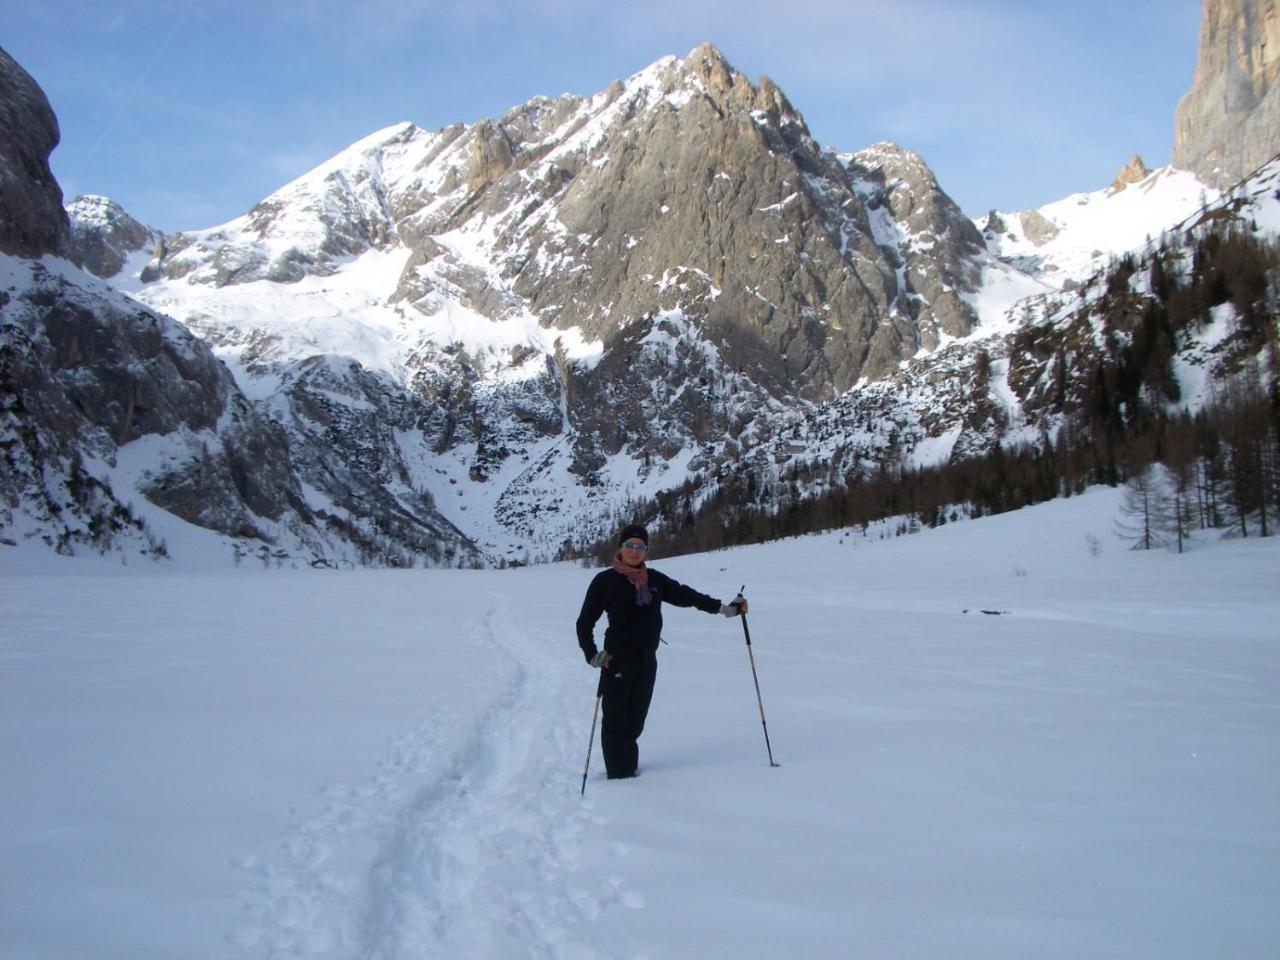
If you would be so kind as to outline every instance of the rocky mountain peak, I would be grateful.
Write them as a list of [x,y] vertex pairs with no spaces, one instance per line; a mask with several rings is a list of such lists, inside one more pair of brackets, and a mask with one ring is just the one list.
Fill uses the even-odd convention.
[[390,303],[431,318],[450,300],[496,322],[526,315],[546,329],[571,330],[607,345],[634,322],[677,311],[734,366],[755,369],[769,393],[819,398],[842,391],[864,376],[878,376],[944,334],[965,335],[976,317],[960,295],[974,288],[984,250],[978,235],[918,155],[891,144],[878,145],[851,169],[813,142],[803,118],[773,80],[753,84],[709,43],[681,58],[667,57],[592,97],[535,98],[500,117],[427,133],[407,124],[373,135],[263,201],[242,221],[168,240],[164,276],[221,286],[263,279],[286,282],[335,270],[343,257],[402,246],[411,252]]
[[70,220],[71,230],[67,256],[73,263],[101,278],[110,278],[119,273],[131,255],[147,248],[159,253],[163,243],[162,233],[142,224],[131,216],[117,203],[107,198],[93,195],[81,195],[66,206]]
[[732,67],[719,49],[711,42],[704,42],[692,50],[681,63],[681,72],[698,76],[702,79],[711,93],[722,98],[736,85],[747,83],[745,77]]
[[1147,168],[1140,155],[1134,154],[1121,170],[1117,174],[1111,185],[1111,190],[1118,193],[1126,188],[1130,184],[1139,182],[1149,176],[1151,171]]
[[49,165],[49,156],[60,140],[58,123],[44,92],[29,74],[4,50],[0,48],[0,252],[23,257],[34,257],[65,251],[69,233],[68,219],[62,205],[62,193]]
[[1198,58],[1191,90],[1180,100],[1175,117],[1174,166],[1195,172],[1203,181],[1221,189],[1230,186],[1274,157],[1280,145],[1280,9],[1275,0],[1203,0],[1204,14],[1200,33]]
[[732,66],[719,49],[710,43],[702,43],[677,64],[678,83],[694,81],[699,91],[705,94],[723,110],[744,110],[755,112],[766,122],[776,127],[798,126],[800,133],[807,137],[808,131],[803,118],[772,79],[762,75],[757,84],[752,84],[748,78]]

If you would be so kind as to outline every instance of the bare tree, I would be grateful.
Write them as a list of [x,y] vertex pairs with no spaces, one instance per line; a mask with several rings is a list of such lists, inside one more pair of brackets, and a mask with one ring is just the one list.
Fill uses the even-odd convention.
[[1158,505],[1161,529],[1175,542],[1178,553],[1183,553],[1197,514],[1196,506],[1195,443],[1188,418],[1174,422],[1165,440],[1164,497]]
[[1161,485],[1157,470],[1153,464],[1148,464],[1132,473],[1125,485],[1119,518],[1116,523],[1117,534],[1132,545],[1133,549],[1149,550],[1160,544],[1159,509]]

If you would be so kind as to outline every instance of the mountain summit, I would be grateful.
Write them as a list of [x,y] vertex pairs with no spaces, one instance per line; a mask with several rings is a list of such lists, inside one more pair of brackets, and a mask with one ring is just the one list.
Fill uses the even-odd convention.
[[[819,399],[840,393],[864,376],[879,377],[944,331],[961,336],[977,319],[962,297],[976,290],[984,251],[977,231],[945,196],[921,159],[907,154],[851,163],[821,149],[781,90],[765,77],[753,85],[712,45],[704,43],[683,59],[666,58],[591,98],[534,99],[499,118],[427,133],[407,123],[370,137],[257,205],[247,216],[218,230],[178,236],[159,265],[168,278],[224,285],[266,279],[284,283],[335,271],[341,258],[393,246],[411,251],[393,298],[408,309],[435,314],[441,287],[455,286],[463,303],[493,321],[527,312],[542,327],[579,331],[586,340],[610,340],[636,321],[678,308],[735,367],[753,366],[769,393]],[[913,240],[943,247],[921,259]],[[890,218],[878,212],[896,190]],[[927,222],[907,220],[919,209],[928,209]]]

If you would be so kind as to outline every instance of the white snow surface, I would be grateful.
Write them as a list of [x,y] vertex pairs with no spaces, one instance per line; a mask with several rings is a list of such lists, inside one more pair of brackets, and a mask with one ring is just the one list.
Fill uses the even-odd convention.
[[592,571],[566,564],[505,571],[309,571],[216,568],[140,566],[0,546],[0,955],[26,960],[194,958],[642,957],[1253,958],[1275,956],[1280,940],[1280,712],[1277,707],[1280,540],[1201,540],[1190,554],[1134,553],[1114,538],[1118,491],[1100,490],[1030,509],[894,539],[881,526],[653,563],[668,574],[723,599],[746,583],[754,654],[776,768],[770,768],[740,622],[672,608],[637,781],[604,781],[597,740],[585,797],[579,796],[596,685],[573,640],[573,622]]
[[[986,234],[988,250],[1038,280],[1060,288],[1069,281],[1081,281],[1105,266],[1110,259],[1159,241],[1162,232],[1173,228],[1219,197],[1220,192],[1202,183],[1193,173],[1165,166],[1119,190],[1111,187],[1088,193],[1077,193],[1031,211],[1009,213],[997,211],[1006,231]],[[1053,234],[1033,241],[1027,228],[1026,218],[1037,214]],[[975,220],[980,230],[987,226],[988,217]]]

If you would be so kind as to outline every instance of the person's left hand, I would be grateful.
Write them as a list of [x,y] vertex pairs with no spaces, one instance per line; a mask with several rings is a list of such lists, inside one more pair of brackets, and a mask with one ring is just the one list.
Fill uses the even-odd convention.
[[728,604],[723,605],[720,612],[725,616],[731,618],[748,613],[748,603],[745,597],[739,594]]

